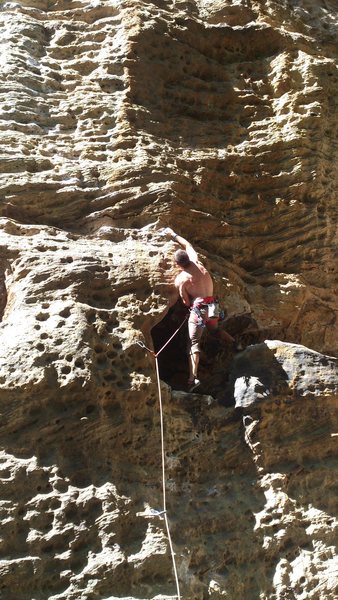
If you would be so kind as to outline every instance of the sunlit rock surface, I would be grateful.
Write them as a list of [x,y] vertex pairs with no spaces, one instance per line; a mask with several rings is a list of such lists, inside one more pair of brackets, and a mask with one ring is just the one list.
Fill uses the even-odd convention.
[[159,350],[187,316],[172,292],[174,244],[160,235],[160,229],[168,224],[192,242],[215,278],[215,289],[227,313],[222,326],[235,337],[240,354],[205,335],[201,358],[199,394],[187,394],[186,327],[159,356],[164,415],[167,506],[182,600],[333,600],[337,595],[336,521],[338,358],[337,245],[337,176],[338,8],[336,0],[146,0],[20,0],[0,3],[0,382],[1,444],[0,467],[0,600],[175,600],[177,591],[162,511],[161,438],[154,356],[143,347]]

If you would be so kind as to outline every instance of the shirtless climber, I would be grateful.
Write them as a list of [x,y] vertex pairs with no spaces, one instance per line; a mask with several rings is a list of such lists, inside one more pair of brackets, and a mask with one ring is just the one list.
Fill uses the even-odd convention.
[[189,307],[191,310],[188,322],[189,340],[189,378],[188,382],[189,390],[191,391],[200,385],[197,375],[199,363],[200,349],[199,345],[205,327],[223,340],[234,342],[234,338],[229,334],[223,330],[218,330],[219,315],[215,303],[215,299],[213,296],[213,282],[210,275],[199,259],[197,254],[192,245],[185,239],[177,234],[170,228],[165,228],[164,233],[169,236],[183,248],[175,252],[175,261],[181,272],[176,277],[174,283],[185,306]]

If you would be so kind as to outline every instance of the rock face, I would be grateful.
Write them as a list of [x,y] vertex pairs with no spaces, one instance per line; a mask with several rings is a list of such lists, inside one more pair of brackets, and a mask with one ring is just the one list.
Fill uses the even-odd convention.
[[186,393],[186,330],[184,326],[159,357],[164,417],[166,497],[181,597],[185,600],[333,600],[337,595],[337,567],[334,543],[338,533],[335,502],[338,376],[337,227],[337,59],[338,13],[336,0],[152,0],[23,0],[0,3],[1,52],[0,69],[0,411],[1,415],[0,508],[0,600],[174,600],[178,595],[163,517],[160,422],[154,358],[139,342],[158,351],[186,316],[172,289],[174,244],[160,236],[160,229],[168,224],[191,241],[214,276],[215,290],[226,308],[224,327],[245,349],[237,355],[205,334],[200,369],[202,384],[199,395]]

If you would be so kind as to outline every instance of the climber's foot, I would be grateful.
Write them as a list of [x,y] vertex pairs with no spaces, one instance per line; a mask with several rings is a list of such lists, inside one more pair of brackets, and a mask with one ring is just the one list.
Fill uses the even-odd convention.
[[188,384],[188,391],[191,392],[198,387],[199,387],[200,383],[201,383],[199,379],[195,378],[190,379],[189,377]]

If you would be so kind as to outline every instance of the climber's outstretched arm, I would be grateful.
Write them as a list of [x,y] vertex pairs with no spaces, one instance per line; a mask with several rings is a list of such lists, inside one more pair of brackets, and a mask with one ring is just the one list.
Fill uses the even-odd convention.
[[165,230],[165,234],[169,236],[182,247],[186,251],[188,255],[190,260],[195,263],[199,261],[197,253],[191,244],[191,243],[181,236],[177,234],[170,228],[166,228]]

